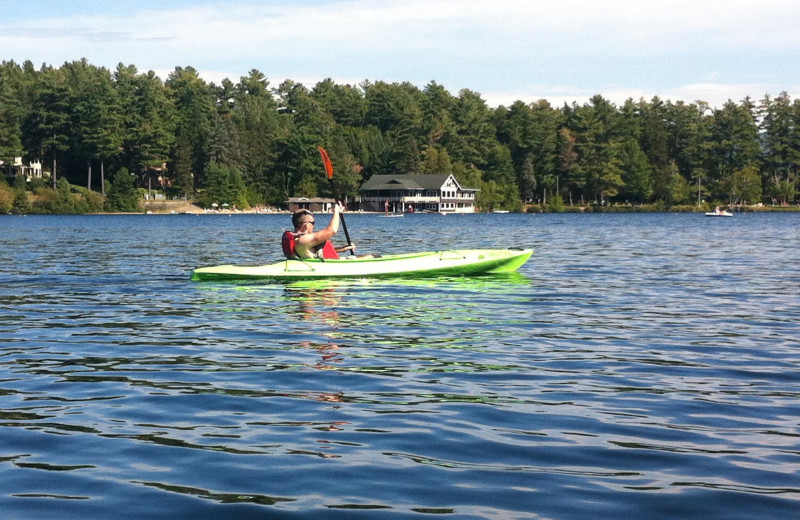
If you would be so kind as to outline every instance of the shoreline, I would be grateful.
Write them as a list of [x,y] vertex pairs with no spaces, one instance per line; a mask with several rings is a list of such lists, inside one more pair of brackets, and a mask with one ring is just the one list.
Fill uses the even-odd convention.
[[[273,207],[261,206],[244,210],[236,209],[205,209],[193,203],[184,201],[144,201],[141,205],[141,210],[133,212],[102,212],[82,213],[86,215],[238,215],[291,215],[290,211]],[[627,205],[601,206],[588,205],[580,206],[564,206],[555,211],[545,205],[528,205],[521,211],[510,211],[509,214],[534,214],[557,213],[583,214],[614,213],[704,213],[710,211],[709,206],[680,205],[669,208],[660,207],[653,205],[631,206]],[[795,213],[800,212],[800,205],[772,206],[765,206],[736,206],[730,210],[734,213]],[[494,213],[503,214],[507,212],[488,211],[476,213],[444,213],[453,215],[486,214]],[[383,212],[352,211],[348,214],[383,215]],[[36,215],[40,213],[25,213],[29,215]],[[408,213],[412,215],[417,213]]]
[[[198,211],[151,211],[123,212],[62,213],[27,213],[21,214],[7,213],[6,216],[27,216],[88,215],[109,216],[120,215],[181,215],[185,216],[220,215],[292,215],[288,210],[277,210],[268,212],[251,210],[223,211],[202,210]],[[604,214],[694,214],[704,215],[707,211],[703,210],[688,211],[684,210],[596,210],[589,208],[583,209],[574,208],[561,211],[551,211],[535,210],[504,213],[502,215],[545,214],[566,214],[581,215]],[[774,208],[744,209],[732,212],[734,214],[755,214],[760,213],[781,214],[800,213],[800,208],[792,207],[788,208]],[[495,212],[476,212],[472,213],[446,213],[453,216],[500,214]],[[353,211],[346,214],[360,215],[383,215],[382,212]],[[425,215],[442,215],[438,213],[413,213],[412,215],[420,214]],[[317,213],[321,215],[328,215],[331,213]]]

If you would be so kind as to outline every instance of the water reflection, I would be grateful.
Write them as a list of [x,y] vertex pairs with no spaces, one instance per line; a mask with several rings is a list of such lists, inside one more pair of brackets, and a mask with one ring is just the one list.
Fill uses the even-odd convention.
[[[344,355],[337,340],[336,330],[339,326],[340,315],[337,309],[345,295],[344,291],[340,291],[335,287],[301,286],[286,286],[283,293],[291,304],[287,310],[287,319],[294,320],[301,327],[307,328],[308,332],[319,337],[318,341],[307,339],[300,340],[298,347],[313,350],[319,353],[320,358],[312,367],[321,370],[335,370],[334,364],[344,363]],[[339,394],[330,394],[320,397],[329,401],[339,401]]]

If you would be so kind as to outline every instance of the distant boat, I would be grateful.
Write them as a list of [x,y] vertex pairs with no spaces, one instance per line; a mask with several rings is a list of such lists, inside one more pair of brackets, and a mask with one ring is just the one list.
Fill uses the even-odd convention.
[[707,212],[706,211],[705,216],[710,217],[734,217],[733,213],[728,212],[723,210],[724,211],[716,212]]
[[506,214],[510,212],[509,210],[494,210],[493,213],[504,214]]
[[401,213],[399,214],[388,214],[380,215],[380,217],[385,218],[389,218],[402,217],[405,215]]

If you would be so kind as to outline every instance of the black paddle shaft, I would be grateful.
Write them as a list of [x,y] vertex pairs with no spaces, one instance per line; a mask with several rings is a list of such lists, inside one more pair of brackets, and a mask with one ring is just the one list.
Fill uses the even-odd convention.
[[[342,227],[344,231],[348,246],[352,246],[352,242],[348,231],[344,215],[343,213],[340,213],[340,219]],[[333,180],[334,179],[330,178],[329,179],[331,187],[335,199],[335,190]],[[355,255],[352,248],[349,250],[351,255]]]

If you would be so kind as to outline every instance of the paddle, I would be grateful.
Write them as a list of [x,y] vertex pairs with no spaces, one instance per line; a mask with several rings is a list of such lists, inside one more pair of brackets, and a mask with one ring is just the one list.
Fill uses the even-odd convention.
[[[331,185],[332,192],[335,199],[335,190],[333,180],[333,168],[329,157],[326,151],[320,145],[318,147],[326,173]],[[340,220],[344,231],[348,246],[352,246],[352,244],[346,224],[344,214],[340,212]],[[350,248],[350,255],[354,254],[352,247]]]

